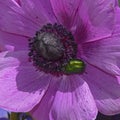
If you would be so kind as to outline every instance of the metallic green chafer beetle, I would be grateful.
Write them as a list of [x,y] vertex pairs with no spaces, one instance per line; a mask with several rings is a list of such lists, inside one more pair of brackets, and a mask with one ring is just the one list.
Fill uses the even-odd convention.
[[85,63],[81,60],[77,59],[73,59],[71,60],[70,60],[66,66],[64,68],[64,72],[67,74],[73,74],[78,73],[76,74],[83,73],[85,68]]

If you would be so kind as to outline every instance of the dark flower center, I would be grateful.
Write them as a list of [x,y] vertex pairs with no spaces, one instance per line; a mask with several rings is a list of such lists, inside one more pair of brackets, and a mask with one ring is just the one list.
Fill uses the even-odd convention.
[[44,32],[40,34],[38,32],[37,39],[37,40],[35,44],[36,44],[36,48],[37,48],[41,55],[44,59],[53,61],[56,60],[60,59],[63,55],[64,53],[64,47],[62,43],[58,37],[57,39],[57,36],[55,34],[51,33]]
[[31,38],[29,41],[29,48],[30,50],[29,55],[30,59],[33,63],[34,67],[35,65],[38,70],[41,70],[48,73],[60,75],[65,73],[64,69],[68,62],[71,60],[76,58],[77,50],[77,45],[71,33],[65,28],[61,25],[59,25],[55,23],[54,25],[50,24],[44,25],[41,30],[37,31],[35,37]]

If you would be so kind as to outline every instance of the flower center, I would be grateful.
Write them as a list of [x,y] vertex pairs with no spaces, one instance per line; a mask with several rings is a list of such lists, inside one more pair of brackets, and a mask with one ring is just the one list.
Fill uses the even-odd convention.
[[29,57],[31,61],[32,61],[34,66],[39,70],[41,70],[48,73],[60,75],[61,74],[65,74],[66,72],[64,68],[65,68],[69,61],[74,59],[76,58],[77,50],[77,45],[71,33],[66,28],[61,25],[59,25],[55,23],[56,24],[48,24],[43,26],[41,30],[37,31],[35,37],[34,37],[29,40],[29,49],[30,49],[29,53]]
[[64,47],[62,43],[61,41],[60,43],[60,39],[56,37],[58,36],[54,35],[56,34],[45,32],[41,33],[42,34],[38,33],[37,36],[37,40],[35,44],[36,45],[36,49],[38,50],[40,55],[45,59],[50,61],[54,61],[59,59],[63,56],[64,52]]

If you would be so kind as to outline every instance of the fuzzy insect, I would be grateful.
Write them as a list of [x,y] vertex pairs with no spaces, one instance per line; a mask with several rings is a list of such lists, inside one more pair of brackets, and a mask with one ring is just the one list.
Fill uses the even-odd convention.
[[66,66],[64,68],[64,72],[67,74],[74,74],[72,73],[76,74],[75,73],[79,74],[84,72],[85,68],[85,63],[81,60],[77,59],[74,59],[70,60]]

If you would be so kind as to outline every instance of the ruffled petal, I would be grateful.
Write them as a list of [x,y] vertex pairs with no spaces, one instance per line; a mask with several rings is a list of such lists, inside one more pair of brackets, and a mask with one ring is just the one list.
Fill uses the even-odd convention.
[[[32,0],[21,0],[20,3],[22,5],[17,4],[17,2],[13,0],[7,0],[3,1],[0,1],[0,30],[5,31],[11,33],[19,34],[20,35],[29,37],[33,37],[36,31],[40,29],[40,27],[47,23],[52,21],[53,22],[54,17],[49,17],[52,16],[53,14],[50,10],[50,8],[49,8],[46,10],[47,7],[49,7],[49,4],[47,4],[46,8],[44,8],[46,3],[42,4],[43,2],[38,1],[38,0],[33,2]],[[49,12],[49,16],[48,15]],[[47,11],[48,10],[50,11]]]
[[27,53],[26,51],[20,51],[18,52],[5,52],[4,55],[2,53],[2,58],[0,58],[0,98],[0,107],[5,109],[9,111],[20,112],[25,112],[30,110],[37,104],[38,104],[44,94],[47,89],[49,82],[51,78],[51,75],[43,73],[43,72],[36,71],[36,69],[28,62]]
[[14,51],[19,50],[28,50],[28,40],[29,38],[21,36],[15,34],[11,34],[6,32],[0,31],[0,51],[4,51],[7,50],[12,51],[16,50]]
[[94,120],[96,117],[97,113],[97,109],[94,101],[88,86],[78,75],[74,75],[72,76],[68,76],[70,77],[65,76],[62,78],[60,78],[58,83],[54,84],[52,84],[52,86],[48,91],[47,93],[37,107],[33,109],[32,114],[33,118],[34,118],[37,120],[41,120],[45,119],[50,120],[63,120],[61,119],[68,120],[89,120]]
[[86,80],[86,81],[88,84],[96,102],[98,110],[102,113],[108,115],[113,115],[119,113],[120,113],[120,77],[118,78],[114,76],[112,76],[88,64],[86,66],[85,74],[83,75],[83,79]]

